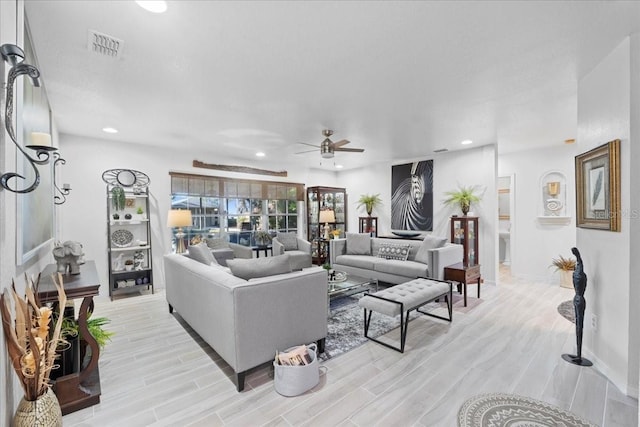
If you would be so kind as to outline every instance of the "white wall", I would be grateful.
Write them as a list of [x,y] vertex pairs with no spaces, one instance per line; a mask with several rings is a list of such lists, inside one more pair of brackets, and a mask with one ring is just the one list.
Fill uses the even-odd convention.
[[[534,281],[541,281],[559,284],[559,275],[549,268],[552,259],[560,256],[571,257],[571,249],[575,244],[575,222],[574,159],[577,149],[575,145],[566,145],[559,141],[557,147],[546,148],[498,155],[498,172],[500,176],[514,175],[513,189],[514,209],[512,213],[511,258],[511,272],[512,276]],[[551,170],[562,173],[566,179],[566,197],[567,215],[572,218],[568,224],[550,224],[542,223],[537,219],[542,201],[540,179]]]
[[[578,82],[578,139],[580,152],[584,152],[614,139],[621,139],[621,232],[600,231],[581,228],[577,228],[577,246],[583,255],[588,281],[585,297],[587,301],[584,341],[585,354],[591,357],[596,367],[606,375],[622,390],[637,397],[638,385],[637,320],[632,326],[630,311],[637,311],[640,302],[636,282],[631,287],[631,278],[636,279],[637,267],[632,267],[631,253],[637,253],[639,242],[631,240],[632,233],[638,234],[637,216],[630,209],[639,205],[637,191],[632,191],[632,167],[636,168],[640,147],[631,141],[639,136],[637,100],[633,102],[635,110],[631,111],[631,94],[638,96],[638,76],[634,76],[635,85],[631,85],[631,59],[632,55],[637,72],[638,50],[637,36],[634,36],[634,50],[629,39],[625,40],[605,58],[587,75]],[[590,324],[591,313],[598,315],[598,327],[595,331]],[[634,134],[631,133],[631,119],[634,115]],[[637,264],[637,258],[632,261]]]
[[[288,178],[223,172],[191,167],[194,159],[216,163],[230,164],[213,153],[195,153],[179,149],[173,150],[62,134],[60,148],[67,164],[61,168],[64,174],[63,181],[71,184],[72,190],[65,204],[59,207],[60,240],[75,240],[83,243],[86,260],[95,260],[101,282],[100,295],[108,295],[106,185],[101,177],[104,170],[116,168],[128,168],[143,172],[150,177],[150,217],[152,231],[153,271],[155,289],[164,288],[163,255],[171,251],[171,232],[166,226],[167,214],[170,208],[170,170],[204,175],[238,177],[262,180],[303,183],[309,186],[317,185],[332,186],[337,185],[335,173],[314,169],[288,169]],[[281,169],[257,163],[251,166],[276,170]]]
[[[445,206],[441,203],[445,192],[456,189],[458,185],[478,185],[486,190],[478,206],[472,206],[472,210],[480,219],[479,225],[480,231],[479,256],[484,283],[495,283],[496,277],[497,255],[497,209],[496,178],[496,151],[494,146],[484,146],[479,148],[443,153],[434,155],[434,177],[433,181],[434,221],[433,234],[450,237],[449,219],[452,214],[461,215],[456,208]],[[380,207],[375,209],[373,215],[378,217],[378,235],[390,234],[391,208],[391,162],[381,162],[363,168],[338,172],[338,186],[346,188],[349,200],[348,213],[348,231],[358,232],[358,216],[366,216],[364,209],[357,210],[357,201],[361,194],[379,194],[384,204]],[[402,164],[418,160],[426,160],[430,158],[422,158],[393,163]]]
[[[49,263],[54,260],[50,254],[52,247],[48,245],[40,249],[34,257],[22,265],[17,266],[16,245],[16,235],[20,217],[17,211],[17,198],[24,196],[1,189],[0,194],[0,292],[4,292],[15,281],[18,294],[23,295],[25,282],[24,277],[25,273],[30,276],[38,274]],[[19,402],[23,395],[23,391],[11,366],[6,357],[7,353],[3,331],[0,328],[0,390],[2,390],[0,401],[0,425],[8,425]],[[7,43],[23,46],[23,0],[0,2],[0,45]],[[22,155],[17,156],[15,146],[4,129],[4,117],[0,137],[0,174],[17,171],[17,162],[24,162]],[[3,114],[6,97],[4,86],[9,68],[5,61],[0,61],[0,72],[2,76],[2,89],[0,93],[0,102]],[[18,77],[15,86],[16,94],[22,90],[23,77]],[[57,138],[55,127],[52,136],[54,144]],[[18,116],[21,112],[15,111],[14,118]],[[46,74],[41,77],[46,83]],[[42,166],[41,171],[46,170],[47,166]],[[14,180],[10,180],[11,185],[15,184]]]

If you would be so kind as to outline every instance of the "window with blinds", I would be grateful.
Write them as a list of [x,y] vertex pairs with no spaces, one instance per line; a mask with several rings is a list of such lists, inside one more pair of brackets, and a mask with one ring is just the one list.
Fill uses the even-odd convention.
[[255,231],[264,230],[273,235],[278,231],[298,231],[298,203],[304,201],[305,189],[303,184],[239,179],[178,173],[171,172],[171,201],[172,209],[191,209],[193,226],[185,231],[187,235],[185,239],[190,242],[194,236],[209,237],[223,237],[232,242],[248,246],[256,246]]

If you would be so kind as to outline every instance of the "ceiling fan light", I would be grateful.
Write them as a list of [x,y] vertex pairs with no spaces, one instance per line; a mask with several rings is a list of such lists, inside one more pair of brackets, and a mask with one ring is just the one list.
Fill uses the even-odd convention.
[[334,157],[334,153],[330,151],[322,151],[321,154],[322,157],[325,158],[332,158]]

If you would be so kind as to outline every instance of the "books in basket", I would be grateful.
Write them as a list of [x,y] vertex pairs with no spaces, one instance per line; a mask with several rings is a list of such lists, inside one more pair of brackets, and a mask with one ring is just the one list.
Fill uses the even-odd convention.
[[279,365],[290,366],[299,366],[306,365],[310,364],[313,360],[307,349],[307,345],[301,345],[290,350],[286,352],[280,352],[276,351],[275,363]]

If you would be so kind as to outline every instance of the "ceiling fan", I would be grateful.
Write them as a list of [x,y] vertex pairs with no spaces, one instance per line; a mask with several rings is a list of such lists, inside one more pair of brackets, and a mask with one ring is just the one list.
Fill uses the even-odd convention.
[[[323,158],[333,158],[336,151],[349,152],[364,152],[364,149],[360,148],[344,148],[343,146],[351,142],[345,139],[336,142],[332,142],[329,137],[334,134],[332,130],[327,129],[322,131],[322,133],[325,138],[322,142],[320,146],[301,142],[298,143],[318,148],[320,148],[320,153]],[[306,151],[298,152],[295,154],[300,154],[315,151],[317,150],[308,150]]]

